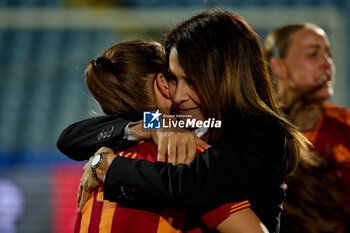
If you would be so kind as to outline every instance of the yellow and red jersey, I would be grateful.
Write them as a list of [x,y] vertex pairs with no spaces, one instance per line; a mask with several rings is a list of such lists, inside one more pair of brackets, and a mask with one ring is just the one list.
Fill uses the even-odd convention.
[[325,103],[324,107],[324,111],[322,116],[317,123],[315,130],[308,132],[304,132],[304,134],[310,141],[314,147],[313,149],[321,154],[332,153],[335,159],[339,165],[339,170],[341,177],[349,192],[350,192],[350,110],[330,103]]
[[[95,233],[99,232],[112,233],[120,233],[124,232],[133,233],[158,233],[163,232],[172,233],[185,232],[184,228],[186,221],[186,211],[164,208],[160,208],[150,211],[124,207],[117,203],[103,200],[103,187],[101,186],[92,193],[89,198],[81,213],[77,213],[74,233]],[[210,212],[201,217],[202,222],[210,229],[214,228],[231,214],[245,208],[251,207],[248,199],[240,202],[225,204]],[[153,162],[157,162],[157,147],[153,142],[148,141],[141,142],[125,151],[118,152],[116,155],[136,159],[141,159]],[[186,232],[197,233],[203,232],[200,227],[190,229]],[[204,150],[197,147],[197,155]]]

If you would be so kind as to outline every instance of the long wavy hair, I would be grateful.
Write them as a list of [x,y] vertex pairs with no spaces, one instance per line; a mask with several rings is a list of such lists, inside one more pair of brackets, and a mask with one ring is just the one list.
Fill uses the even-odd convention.
[[[287,145],[288,149],[286,173],[292,172],[295,168],[299,159],[300,151],[306,147],[307,141],[286,118],[276,102],[275,93],[256,33],[251,28],[240,16],[228,11],[219,9],[215,9],[195,16],[177,26],[165,35],[163,43],[166,55],[166,63],[169,64],[169,55],[172,48],[176,48],[180,64],[187,76],[187,82],[191,84],[200,98],[204,115],[208,118],[222,119],[223,125],[229,124],[235,116],[239,115],[246,119],[252,116],[261,115],[267,115],[277,119],[281,122],[288,135]],[[215,143],[222,134],[222,129],[211,129],[208,133],[208,143]]]

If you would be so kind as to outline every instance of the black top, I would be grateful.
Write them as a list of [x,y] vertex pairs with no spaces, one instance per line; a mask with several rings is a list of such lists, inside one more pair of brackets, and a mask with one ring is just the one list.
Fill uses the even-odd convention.
[[[176,166],[162,162],[152,163],[147,161],[116,157],[106,175],[104,186],[104,198],[108,200],[123,203],[152,202],[178,208],[195,209],[201,214],[205,213],[224,203],[229,203],[249,199],[253,210],[266,226],[270,232],[278,232],[280,215],[284,193],[286,134],[282,126],[277,120],[267,117],[257,117],[247,122],[241,122],[235,132],[230,133],[226,130],[219,142],[195,158],[189,165],[181,164]],[[65,130],[58,141],[59,148],[71,158],[75,158],[74,152],[80,150],[80,146],[74,143],[64,147],[65,138],[80,137],[88,131],[91,138],[85,138],[85,142],[83,147],[86,152],[91,149],[90,153],[85,153],[85,160],[96,151],[98,146],[91,146],[95,143],[101,146],[101,141],[96,140],[96,134],[92,137],[91,128],[96,129],[94,122],[89,127],[89,120],[79,123],[85,127],[70,126],[70,131]],[[105,119],[104,127],[118,126],[117,117],[109,117]],[[113,146],[117,144],[114,140],[119,140],[122,136],[113,134],[110,138],[105,138],[106,145]],[[83,159],[80,154],[76,159]]]
[[79,161],[88,160],[99,149],[104,146],[115,149],[120,147],[125,148],[130,146],[133,142],[128,141],[123,139],[124,129],[129,122],[129,120],[123,119],[116,115],[109,116],[96,117],[80,121],[69,126],[63,130],[57,142],[57,148],[64,154],[71,159]]

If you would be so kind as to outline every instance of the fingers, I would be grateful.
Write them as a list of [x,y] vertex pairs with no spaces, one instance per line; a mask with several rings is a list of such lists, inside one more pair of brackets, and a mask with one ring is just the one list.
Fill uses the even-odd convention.
[[192,134],[194,133],[187,132],[187,133],[178,134],[180,135],[180,137],[177,142],[177,160],[176,164],[183,163],[189,164],[194,158],[196,154],[196,140],[195,142],[196,135]]
[[[90,192],[92,192],[95,188],[99,186],[100,184],[95,178],[92,173],[91,168],[91,157],[89,161],[89,162],[86,163],[83,168],[83,173],[80,182],[77,195],[78,212],[81,212],[84,206],[88,200],[89,198]],[[109,164],[112,162],[115,157],[115,155],[112,149],[105,147],[101,147],[95,154],[104,152],[107,153],[106,157],[109,158]],[[106,164],[106,168],[102,171],[108,170],[109,165],[108,164],[108,168]],[[102,163],[101,166],[97,169],[101,168],[102,170]]]
[[157,159],[158,161],[167,162],[171,163],[175,165],[180,163],[184,163],[188,164],[195,158],[196,152],[196,145],[204,149],[212,147],[204,141],[199,138],[191,132],[187,131],[188,130],[184,130],[180,132],[157,132],[158,146],[158,152]]
[[166,155],[168,144],[168,137],[165,135],[163,135],[159,137],[158,151],[157,160],[159,161],[166,162]]
[[196,152],[196,145],[197,145],[204,149],[209,149],[207,148],[212,147],[206,143],[191,132],[187,131],[175,132],[158,132],[158,161],[166,162],[166,161],[175,165],[181,163],[190,163],[194,159]]
[[177,158],[175,165],[181,163],[185,163],[186,159],[188,155],[186,154],[187,150],[187,143],[179,143],[177,146],[177,153],[176,160]]
[[81,184],[80,184],[78,189],[77,198],[77,205],[79,209],[79,206],[81,198],[83,188]]
[[174,165],[185,162],[187,156],[186,152],[187,150],[186,146],[186,142],[192,137],[192,133],[177,133],[172,132],[170,133],[169,133],[167,139],[168,137],[167,144],[168,142],[167,150],[167,154],[168,162],[174,164]]
[[88,200],[90,195],[90,193],[85,191],[85,189],[83,189],[82,192],[81,199],[79,205],[78,212],[81,212],[83,208]]
[[193,140],[188,140],[187,145],[186,143],[187,153],[186,159],[184,163],[188,164],[195,158],[196,154],[196,143],[195,139],[191,139]]
[[83,172],[84,172],[88,169],[90,168],[90,161],[92,157],[91,157],[89,161],[89,162],[86,163],[83,168]]
[[159,136],[159,131],[152,131],[150,132],[151,138],[155,144],[159,145],[159,138],[160,134]]
[[168,154],[168,162],[174,164],[174,165],[176,164],[177,148],[176,144],[179,143],[173,138],[169,137],[168,144],[168,148],[167,152],[168,150],[167,156]]
[[[78,211],[81,212],[83,206],[84,205],[89,197],[89,191],[98,186],[98,184],[96,185],[97,182],[95,181],[91,171],[91,167],[90,166],[91,162],[87,162],[84,166],[83,168],[83,172],[78,189],[77,197]],[[83,205],[82,205],[81,203],[83,203]]]

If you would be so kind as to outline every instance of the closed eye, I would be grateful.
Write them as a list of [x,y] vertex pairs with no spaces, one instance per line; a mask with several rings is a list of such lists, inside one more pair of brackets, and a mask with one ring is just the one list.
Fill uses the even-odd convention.
[[178,81],[176,76],[171,73],[170,72],[167,76],[168,82],[174,85],[176,85]]

